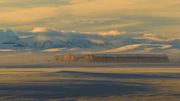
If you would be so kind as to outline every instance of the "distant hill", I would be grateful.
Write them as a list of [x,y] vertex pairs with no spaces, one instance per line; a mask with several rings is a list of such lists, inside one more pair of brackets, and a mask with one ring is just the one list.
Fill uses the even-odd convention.
[[[165,53],[174,49],[173,46],[169,45],[157,44],[130,44],[132,45],[127,45],[117,48],[110,49],[108,50],[102,51],[99,53],[124,53],[122,52],[131,53]],[[178,49],[176,49],[177,50],[178,52]]]

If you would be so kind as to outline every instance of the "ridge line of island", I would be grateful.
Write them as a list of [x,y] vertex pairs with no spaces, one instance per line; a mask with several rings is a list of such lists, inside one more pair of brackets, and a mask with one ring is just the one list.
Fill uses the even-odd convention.
[[169,57],[165,54],[59,54],[55,56],[54,57],[52,60],[49,61],[54,62],[59,62],[57,63],[66,62],[94,62],[115,63],[168,63],[170,62]]

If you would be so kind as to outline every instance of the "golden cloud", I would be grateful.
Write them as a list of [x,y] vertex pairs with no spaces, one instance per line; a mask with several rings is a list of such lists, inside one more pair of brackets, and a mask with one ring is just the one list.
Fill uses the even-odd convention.
[[55,8],[49,7],[39,7],[37,8],[18,9],[13,10],[15,9],[13,9],[5,11],[1,11],[0,20],[0,22],[12,23],[27,22],[39,21],[39,20],[53,16],[57,15],[56,11],[55,13]]

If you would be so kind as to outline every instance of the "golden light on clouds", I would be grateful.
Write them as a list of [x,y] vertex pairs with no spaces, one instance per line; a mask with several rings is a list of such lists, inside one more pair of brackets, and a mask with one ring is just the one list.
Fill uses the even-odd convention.
[[1,14],[0,19],[1,17],[0,21],[3,22],[13,22],[11,23],[20,22],[31,22],[36,21],[56,15],[56,12],[53,10],[55,10],[54,8],[46,7],[39,7],[37,8],[21,9],[5,11],[1,12],[2,16]]
[[106,0],[38,0],[34,1],[30,0],[0,0],[0,6],[1,11],[0,14],[0,21],[1,27],[9,27],[14,29],[18,28],[19,30],[26,29],[31,29],[37,26],[40,27],[51,27],[60,29],[65,30],[91,31],[99,31],[112,30],[127,31],[125,32],[132,31],[154,31],[158,29],[158,33],[164,30],[159,28],[166,28],[170,33],[173,29],[179,32],[177,27],[180,23],[180,0],[174,0],[173,1],[167,0],[110,0],[112,1]]

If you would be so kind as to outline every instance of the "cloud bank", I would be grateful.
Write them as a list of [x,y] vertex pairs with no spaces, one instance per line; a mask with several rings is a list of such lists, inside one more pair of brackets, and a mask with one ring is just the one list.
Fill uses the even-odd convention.
[[[143,0],[145,1],[139,0],[130,0],[126,1],[122,0],[111,0],[111,2],[108,0],[12,0],[4,0],[0,2],[0,6],[1,10],[0,15],[0,21],[1,27],[8,28],[12,28],[18,30],[29,30],[36,26],[43,26],[52,27],[58,29],[70,30],[74,30],[86,32],[91,32],[104,31],[115,30],[127,32],[152,32],[176,37],[180,33],[179,29],[180,21],[180,5],[179,7],[180,1],[178,0],[169,1],[167,0]],[[177,33],[175,34],[169,34],[167,33]]]

